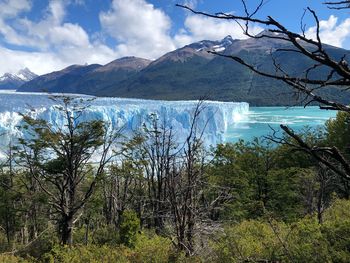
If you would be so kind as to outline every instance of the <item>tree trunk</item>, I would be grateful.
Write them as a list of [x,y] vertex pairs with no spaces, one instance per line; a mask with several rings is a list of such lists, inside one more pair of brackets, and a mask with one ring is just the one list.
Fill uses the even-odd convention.
[[61,236],[61,242],[63,245],[67,245],[71,246],[73,243],[73,217],[68,215],[63,214],[60,228]]
[[318,196],[317,209],[317,213],[318,223],[321,224],[323,223],[323,206],[324,190],[324,180],[321,180],[320,188]]

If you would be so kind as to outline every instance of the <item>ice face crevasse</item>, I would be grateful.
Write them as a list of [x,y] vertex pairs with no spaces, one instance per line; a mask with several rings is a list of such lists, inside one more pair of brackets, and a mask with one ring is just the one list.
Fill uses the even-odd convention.
[[[87,108],[82,116],[81,121],[85,121],[95,119],[100,119],[112,124],[115,127],[123,127],[123,133],[131,135],[136,130],[140,129],[145,122],[149,121],[149,115],[154,114],[168,126],[173,128],[176,138],[178,142],[185,141],[189,131],[194,111],[198,102],[196,101],[162,101],[131,99],[109,98],[97,98],[91,102],[91,106]],[[22,120],[20,113],[29,113],[35,118],[42,118],[55,125],[64,125],[64,119],[55,106],[53,101],[49,99],[47,94],[33,93],[18,93],[4,92],[0,94],[0,135],[2,134],[1,144],[2,148],[8,144],[11,138],[14,140],[19,137],[25,138],[29,135],[23,133],[18,127]],[[197,130],[201,132],[204,128],[203,139],[206,146],[214,145],[225,141],[225,134],[228,127],[236,122],[249,112],[249,103],[244,103],[207,101],[203,103],[203,108],[197,123]]]

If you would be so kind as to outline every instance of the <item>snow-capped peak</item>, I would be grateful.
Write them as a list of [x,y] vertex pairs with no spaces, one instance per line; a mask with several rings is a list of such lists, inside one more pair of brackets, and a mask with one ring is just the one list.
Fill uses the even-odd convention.
[[25,68],[20,70],[17,73],[13,74],[9,73],[5,73],[4,75],[0,77],[0,81],[17,81],[26,82],[32,80],[38,76],[27,68]]
[[27,68],[25,68],[20,70],[16,73],[6,73],[1,76],[0,77],[0,90],[3,89],[10,89],[15,90],[20,86],[25,83],[32,80],[38,76],[32,72]]
[[223,39],[216,45],[215,45],[212,47],[213,51],[218,52],[223,52],[228,46],[232,45],[233,41],[234,42],[233,38],[229,35],[227,36]]
[[212,50],[217,52],[221,52],[223,51],[234,42],[234,39],[229,35],[224,38],[224,39],[217,41],[213,41],[205,40],[188,45],[193,48],[198,52]]
[[29,70],[28,68],[24,68],[24,69],[19,70],[16,75],[18,77],[24,81],[28,81],[32,80],[37,77],[37,75]]

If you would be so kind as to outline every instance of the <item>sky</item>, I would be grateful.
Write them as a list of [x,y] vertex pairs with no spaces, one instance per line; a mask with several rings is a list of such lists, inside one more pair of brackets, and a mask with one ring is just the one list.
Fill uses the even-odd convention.
[[[19,70],[26,67],[37,74],[43,74],[64,68],[73,64],[105,64],[120,57],[129,56],[135,56],[150,59],[156,59],[166,53],[191,43],[205,39],[212,40],[218,40],[230,35],[237,40],[246,38],[236,22],[219,20],[193,14],[181,8],[174,6],[178,3],[188,5],[199,11],[210,13],[222,12],[234,14],[243,14],[243,8],[240,0],[0,0],[0,76],[6,72],[14,73]],[[264,0],[267,1],[255,17],[265,18],[269,15],[279,21],[289,29],[300,33],[300,21],[306,7],[310,7],[316,11],[320,20],[322,42],[350,50],[350,10],[340,11],[327,9],[321,0]],[[312,38],[315,33],[315,24],[311,15],[307,14],[303,21],[308,36]],[[247,0],[249,10],[254,10],[259,0]],[[251,25],[251,32],[256,34],[265,29],[258,25]]]

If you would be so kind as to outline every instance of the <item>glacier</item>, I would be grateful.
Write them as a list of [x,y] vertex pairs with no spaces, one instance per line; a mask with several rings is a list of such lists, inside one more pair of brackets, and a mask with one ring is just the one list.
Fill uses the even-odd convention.
[[[156,114],[158,118],[167,126],[173,128],[178,142],[184,141],[189,131],[194,111],[197,105],[198,101],[167,101],[115,98],[105,98],[97,97],[91,102],[89,107],[85,110],[81,120],[86,120],[99,119],[111,124],[115,127],[123,127],[123,134],[132,135],[133,132],[141,128],[149,119],[149,114]],[[58,111],[55,102],[50,99],[48,93],[31,93],[7,91],[0,91],[0,133],[1,137],[0,146],[4,147],[17,138],[27,136],[17,127],[21,124],[22,118],[20,113],[30,114],[35,118],[40,118],[46,120],[53,125],[63,125],[63,118]],[[244,102],[232,102],[204,101],[203,108],[198,120],[198,130],[204,130],[203,136],[203,140],[206,146],[215,145],[219,143],[225,142],[225,135],[229,127],[238,122],[248,114],[249,110],[249,104]],[[69,94],[69,96],[77,97],[92,98],[91,96]]]

